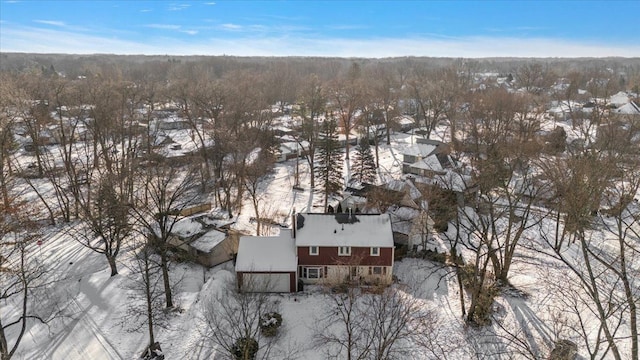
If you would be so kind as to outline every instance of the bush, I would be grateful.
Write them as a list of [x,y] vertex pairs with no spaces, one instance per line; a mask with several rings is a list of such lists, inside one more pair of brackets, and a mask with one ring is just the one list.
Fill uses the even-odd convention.
[[569,340],[560,340],[555,342],[554,348],[549,356],[549,360],[572,360],[576,358],[577,352],[577,345],[573,342]]
[[347,293],[349,289],[350,286],[348,282],[346,281],[332,286],[330,290],[331,292],[332,293]]
[[428,249],[423,251],[423,258],[431,261],[440,263],[445,264],[446,262],[446,257],[447,259],[446,253],[438,253],[437,251],[433,251]]
[[261,316],[260,326],[262,334],[267,337],[272,337],[276,335],[278,329],[282,324],[282,317],[279,313],[275,312],[270,312]]
[[259,348],[258,342],[253,338],[244,337],[238,339],[235,343],[232,349],[232,352],[236,360],[254,360],[256,356],[257,352]]

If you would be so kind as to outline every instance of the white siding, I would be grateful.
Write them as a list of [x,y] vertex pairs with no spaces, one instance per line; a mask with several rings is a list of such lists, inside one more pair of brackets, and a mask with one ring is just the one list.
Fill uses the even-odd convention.
[[270,274],[260,273],[261,274],[244,273],[242,279],[242,283],[246,290],[257,292],[290,292],[290,274],[286,273],[274,273]]

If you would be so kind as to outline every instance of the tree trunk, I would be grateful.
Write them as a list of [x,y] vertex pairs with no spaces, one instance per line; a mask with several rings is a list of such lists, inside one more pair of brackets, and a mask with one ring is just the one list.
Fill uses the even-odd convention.
[[168,268],[168,262],[166,254],[164,250],[161,255],[161,264],[163,279],[165,293],[166,307],[171,309],[173,306],[171,286],[169,277]]
[[466,310],[464,296],[464,288],[463,284],[461,271],[460,266],[458,263],[458,256],[457,251],[455,247],[452,247],[450,253],[452,260],[455,265],[456,275],[457,280],[459,289],[460,301],[461,309],[463,317],[466,315]]
[[118,274],[117,268],[116,261],[115,257],[108,254],[105,254],[105,256],[106,256],[111,270],[111,274],[110,276],[112,277]]
[[[147,305],[148,330],[149,332],[149,346],[151,346],[155,343],[153,326],[153,308],[151,292],[150,284],[151,280],[149,270],[149,263],[148,254],[145,253],[145,285]],[[146,249],[142,251],[147,251]]]
[[[620,236],[619,239],[621,270],[621,275],[620,277],[623,282],[625,297],[629,307],[631,338],[631,350],[632,360],[639,360],[639,346],[640,342],[638,336],[638,330],[637,325],[638,319],[637,308],[637,304],[635,300],[632,285],[627,271],[626,248],[625,238]],[[623,221],[618,220],[618,233],[623,235],[624,231],[622,225]]]
[[310,152],[310,154],[306,156],[308,156],[310,168],[310,188],[313,189],[315,188],[315,164],[315,159],[314,161],[315,152]]
[[261,218],[259,212],[259,204],[257,199],[258,193],[257,195],[255,191],[251,194],[253,201],[254,209],[256,216],[256,235],[259,236],[262,234],[260,232],[261,228]]

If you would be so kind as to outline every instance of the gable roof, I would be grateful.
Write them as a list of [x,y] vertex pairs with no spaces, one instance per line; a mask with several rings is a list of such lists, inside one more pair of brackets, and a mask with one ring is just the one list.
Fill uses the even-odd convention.
[[297,271],[297,259],[295,243],[291,235],[290,231],[282,230],[279,236],[266,237],[248,236],[244,236],[240,237],[235,268],[237,272],[258,272],[262,271],[279,272],[292,272]]
[[390,218],[388,214],[321,214],[308,213],[296,215],[296,246],[310,246],[333,247],[341,246],[364,247],[394,247]]
[[432,154],[436,150],[437,146],[433,144],[417,143],[408,147],[403,151],[403,155],[416,156],[420,156],[425,157]]
[[211,252],[215,247],[221,243],[227,238],[227,234],[221,231],[214,229],[212,229],[196,239],[196,240],[190,243],[192,247],[200,251],[207,253]]
[[615,110],[616,113],[623,114],[636,115],[640,114],[640,107],[637,105],[632,101],[631,101],[621,106]]
[[439,160],[438,156],[432,155],[423,158],[420,160],[410,165],[413,168],[437,172],[443,172],[444,170],[442,165]]

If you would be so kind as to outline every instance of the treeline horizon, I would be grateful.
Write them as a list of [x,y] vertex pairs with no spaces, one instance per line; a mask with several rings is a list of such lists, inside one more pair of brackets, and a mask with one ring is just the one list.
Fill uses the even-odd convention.
[[117,65],[123,69],[145,65],[167,63],[176,65],[195,64],[209,65],[220,75],[228,71],[240,69],[269,70],[271,66],[286,65],[299,72],[314,73],[321,77],[326,74],[328,79],[336,75],[336,67],[345,72],[355,62],[362,66],[375,65],[382,65],[392,68],[410,68],[416,66],[438,69],[463,64],[480,72],[497,72],[503,75],[516,72],[519,67],[532,62],[541,64],[548,70],[560,75],[575,71],[583,71],[606,68],[615,73],[623,73],[631,78],[640,75],[640,57],[578,57],[574,58],[558,57],[497,57],[475,58],[410,56],[377,58],[355,57],[289,56],[246,56],[224,55],[137,55],[103,54],[24,53],[16,52],[0,52],[0,72],[22,72],[30,69],[46,67],[71,77],[82,76],[88,69],[109,65]]

